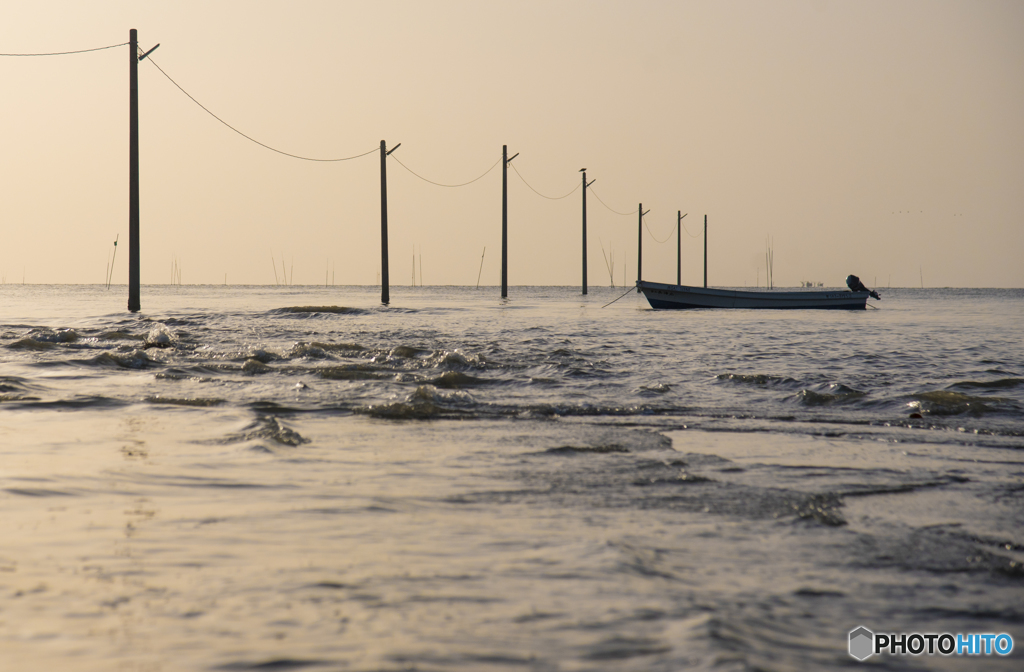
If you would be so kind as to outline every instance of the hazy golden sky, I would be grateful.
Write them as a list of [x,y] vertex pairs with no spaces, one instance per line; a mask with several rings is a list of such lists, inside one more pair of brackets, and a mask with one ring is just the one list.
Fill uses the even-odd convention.
[[[394,157],[430,181],[453,183],[471,181],[499,159],[503,143],[529,185],[548,196],[563,196],[577,185],[583,167],[595,182],[588,203],[590,284],[609,284],[602,250],[614,253],[616,284],[636,279],[637,203],[650,210],[644,244],[644,279],[674,282],[676,211],[695,236],[709,215],[709,284],[727,287],[763,283],[765,238],[774,237],[776,286],[811,280],[839,286],[849,272],[882,286],[969,286],[1024,287],[1024,1],[871,1],[347,2],[134,2],[4,2],[0,7],[0,53],[66,51],[118,44],[136,27],[142,48],[162,44],[150,58],[202,104],[247,135],[287,152],[315,157],[349,156],[402,142]],[[140,63],[142,282],[166,283],[176,257],[185,283],[275,283],[271,257],[294,266],[294,284],[322,284],[329,265],[338,284],[374,284],[379,266],[379,156],[332,164],[301,161],[268,151],[227,129],[174,87],[149,61]],[[10,282],[100,283],[115,236],[121,236],[113,282],[127,280],[128,184],[128,47],[77,55],[30,58],[0,57],[0,273]],[[425,284],[475,284],[484,246],[483,285],[500,283],[501,166],[468,187],[442,188],[426,183],[388,159],[391,283],[409,284],[413,251],[422,257]],[[540,198],[509,169],[509,284],[578,284],[580,280],[580,190],[560,201]],[[683,283],[701,283],[701,240],[683,233]]]

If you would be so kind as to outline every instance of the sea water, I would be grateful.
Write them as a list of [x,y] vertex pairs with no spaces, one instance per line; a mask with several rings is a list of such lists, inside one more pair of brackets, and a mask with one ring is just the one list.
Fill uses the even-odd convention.
[[[0,286],[0,670],[12,670],[818,670],[873,664],[875,669],[1021,669],[1024,641],[1024,290],[888,289],[869,311],[651,311],[642,297],[623,288],[513,287],[504,301],[494,287],[393,287],[388,307],[373,287],[145,286],[140,314],[127,313],[124,286]],[[1011,656],[877,656],[861,664],[847,654],[848,633],[861,624],[877,633],[1008,633],[1017,644]]]

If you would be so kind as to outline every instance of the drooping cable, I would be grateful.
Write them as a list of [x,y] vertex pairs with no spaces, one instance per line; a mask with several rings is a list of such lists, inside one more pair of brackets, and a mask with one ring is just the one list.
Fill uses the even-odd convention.
[[128,42],[118,44],[95,48],[71,51],[63,52],[37,53],[0,53],[0,56],[11,57],[25,57],[48,56],[53,56],[77,54],[92,52],[115,48],[125,46],[129,44]]
[[456,184],[450,184],[435,182],[418,174],[407,166],[393,154],[388,155],[397,162],[410,173],[420,179],[436,186],[451,188],[466,186],[480,180],[490,172],[501,162],[501,157],[479,176],[467,182]]
[[653,233],[649,226],[644,216],[643,221],[645,228],[647,228],[648,232],[651,236],[658,244],[662,244],[668,242],[672,236],[672,232],[670,232],[668,236],[663,240],[659,240]]
[[319,158],[302,156],[280,150],[259,141],[244,133],[222,119],[206,107],[190,94],[172,78],[151,58],[145,59],[159,70],[171,83],[202,109],[219,122],[236,133],[256,144],[274,152],[296,159],[318,162],[341,162],[363,157],[378,151],[376,147],[366,152],[351,156],[336,158]]
[[627,212],[623,212],[617,211],[613,209],[604,202],[595,191],[591,187],[590,191],[604,207],[615,214],[623,216],[628,216],[633,214],[638,211],[634,210]]
[[687,234],[688,236],[692,238],[696,238],[700,237],[700,234],[695,235],[690,233],[685,225],[685,224],[680,221],[681,224],[683,229]]
[[532,190],[533,192],[542,197],[549,200],[561,200],[573,194],[581,186],[581,182],[577,182],[576,186],[568,193],[562,196],[554,197],[548,196],[538,191],[525,180],[514,164],[510,164],[513,169],[526,186]]

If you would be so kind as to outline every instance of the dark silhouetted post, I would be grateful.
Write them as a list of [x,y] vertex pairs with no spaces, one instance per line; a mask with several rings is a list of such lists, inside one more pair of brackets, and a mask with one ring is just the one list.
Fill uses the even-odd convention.
[[639,283],[642,278],[642,216],[643,218],[642,202],[638,206],[638,261],[637,292],[640,293]]
[[643,217],[649,210],[646,212],[643,211],[643,202],[637,208],[637,293],[640,293],[640,284],[642,273],[641,268],[643,264]]
[[507,145],[503,145],[502,156],[503,171],[502,172],[502,238],[501,281],[501,297],[506,299],[507,295],[507,167],[508,163],[507,154]]
[[587,296],[588,290],[587,245],[587,202],[586,195],[588,187],[595,181],[587,182],[586,173],[586,168],[579,170],[582,174],[582,185],[583,189],[582,200],[582,294]]
[[383,304],[389,304],[389,269],[388,265],[387,194],[386,161],[387,153],[385,140],[380,140],[381,201],[381,300]]
[[507,157],[507,145],[503,145],[502,156],[503,171],[502,172],[502,264],[501,279],[502,287],[501,294],[502,298],[507,298],[507,167],[510,162],[519,155],[517,153],[511,157]]
[[681,211],[677,211],[677,286],[681,286],[681,223],[682,215]]
[[140,309],[140,252],[139,231],[140,227],[139,168],[138,96],[138,63],[160,46],[159,44],[140,56],[138,50],[137,29],[131,29],[129,42],[130,60],[130,85],[129,196],[129,284],[128,310],[137,313]]
[[705,215],[704,220],[704,284],[704,288],[707,288],[707,221],[707,215]]
[[140,211],[139,198],[139,155],[138,114],[138,46],[136,29],[131,29],[129,42],[130,62],[130,90],[129,191],[129,284],[128,311],[135,312],[140,311],[140,255],[139,232]]
[[587,205],[586,198],[587,186],[586,168],[580,170],[582,174],[582,295],[587,295],[588,291],[587,264]]

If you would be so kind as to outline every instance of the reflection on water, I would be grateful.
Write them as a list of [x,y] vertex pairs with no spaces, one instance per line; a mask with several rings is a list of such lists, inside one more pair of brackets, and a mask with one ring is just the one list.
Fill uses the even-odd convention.
[[[586,298],[562,288],[527,288],[506,304],[473,289],[432,287],[393,293],[394,308],[378,307],[371,288],[152,288],[144,304],[163,308],[132,317],[106,305],[104,289],[69,287],[65,293],[17,286],[0,332],[0,669],[127,670],[831,669],[850,664],[845,637],[852,627],[927,632],[1007,632],[1023,642],[1024,356],[1021,292],[888,292],[884,310],[862,313],[654,312],[630,298],[600,310],[617,292],[595,290]],[[887,669],[964,669],[964,659],[871,659]],[[985,668],[1018,669],[1020,653],[1008,659],[985,659]]]

